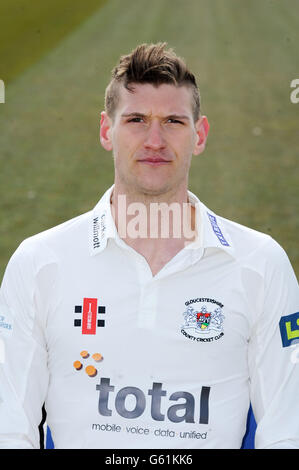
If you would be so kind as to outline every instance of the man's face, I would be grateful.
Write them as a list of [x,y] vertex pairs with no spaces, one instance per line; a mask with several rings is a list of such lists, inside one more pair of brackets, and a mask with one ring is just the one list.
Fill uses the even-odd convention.
[[198,154],[203,151],[208,131],[208,124],[205,116],[194,123],[192,105],[192,92],[190,88],[184,86],[178,87],[166,84],[155,87],[150,84],[134,84],[134,92],[130,92],[124,87],[120,87],[120,98],[113,121],[103,111],[101,122],[101,142],[105,149],[113,151],[115,167],[115,184],[120,186],[122,191],[146,195],[160,196],[166,193],[174,193],[181,188],[187,188],[189,171],[192,154]]

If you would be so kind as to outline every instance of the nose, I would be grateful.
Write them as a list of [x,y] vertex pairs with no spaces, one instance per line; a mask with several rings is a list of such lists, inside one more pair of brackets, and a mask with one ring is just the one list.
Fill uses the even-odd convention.
[[148,149],[156,150],[156,151],[161,149],[165,147],[165,141],[163,137],[163,131],[162,131],[160,123],[157,121],[153,121],[149,126],[146,138],[144,142],[144,147]]

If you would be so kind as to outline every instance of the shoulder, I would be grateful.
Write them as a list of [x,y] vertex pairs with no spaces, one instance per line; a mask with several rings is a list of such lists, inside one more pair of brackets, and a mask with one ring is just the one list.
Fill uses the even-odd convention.
[[34,271],[38,270],[42,265],[56,263],[65,254],[71,251],[78,251],[85,246],[87,250],[88,230],[88,222],[91,216],[91,211],[71,219],[51,228],[29,237],[23,240],[11,257],[9,264],[25,264],[30,265]]
[[236,258],[249,264],[252,262],[256,266],[262,267],[263,269],[277,266],[281,263],[284,264],[289,262],[288,257],[283,247],[270,235],[249,227],[222,217],[218,217],[229,239],[234,251]]

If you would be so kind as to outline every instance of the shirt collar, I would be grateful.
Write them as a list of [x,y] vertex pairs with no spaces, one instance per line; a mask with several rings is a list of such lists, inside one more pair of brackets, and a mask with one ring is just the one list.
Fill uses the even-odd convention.
[[107,190],[94,208],[91,213],[92,215],[90,223],[89,234],[89,242],[91,255],[95,255],[99,253],[105,249],[109,238],[116,238],[117,232],[115,224],[111,212],[111,206],[110,202],[112,193],[114,185]]
[[[234,251],[231,239],[224,225],[223,220],[212,211],[205,206],[191,191],[188,191],[189,202],[195,206],[196,214],[196,225],[197,237],[195,241],[187,245],[186,248],[194,250],[206,248],[218,248],[225,251],[234,257]],[[91,255],[95,255],[103,251],[107,247],[108,238],[119,239],[119,237],[111,211],[111,196],[114,188],[113,184],[104,194],[95,207],[91,212],[92,215],[90,223],[89,238],[90,251]]]
[[225,251],[235,257],[235,252],[231,238],[227,231],[222,218],[217,215],[200,201],[192,192],[188,191],[189,201],[196,207],[196,228],[198,236],[196,241],[187,246],[188,247],[193,248],[193,243],[195,248],[218,248]]

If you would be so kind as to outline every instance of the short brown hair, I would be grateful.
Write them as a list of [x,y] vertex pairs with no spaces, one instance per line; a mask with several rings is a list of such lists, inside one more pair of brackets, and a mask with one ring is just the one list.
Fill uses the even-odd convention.
[[119,98],[119,85],[123,85],[128,90],[132,92],[135,90],[130,85],[135,83],[142,84],[149,83],[158,86],[162,84],[172,84],[176,86],[187,86],[192,89],[193,99],[193,113],[194,121],[198,120],[200,116],[200,96],[195,77],[188,69],[184,60],[176,55],[172,48],[166,49],[167,43],[159,43],[155,44],[142,44],[136,47],[130,54],[121,56],[119,63],[112,71],[112,78],[106,89],[105,98],[105,108],[109,117],[113,119]]

